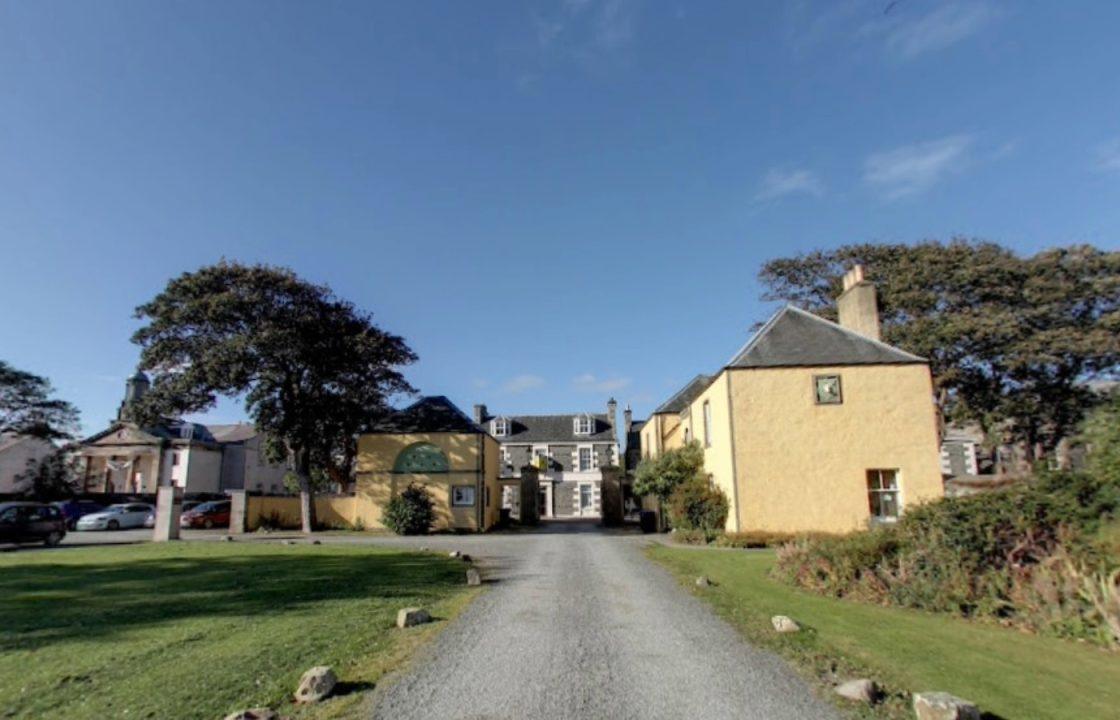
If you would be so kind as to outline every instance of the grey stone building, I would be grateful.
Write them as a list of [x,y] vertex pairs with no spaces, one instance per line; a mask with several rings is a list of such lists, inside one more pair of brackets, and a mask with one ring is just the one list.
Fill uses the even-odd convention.
[[[608,401],[606,414],[589,412],[557,415],[490,415],[485,405],[474,405],[474,422],[499,441],[501,453],[500,478],[520,477],[521,468],[531,464],[540,471],[540,494],[537,500],[541,518],[599,517],[601,512],[602,468],[620,466],[620,453],[616,425],[617,402],[613,398]],[[511,498],[512,487],[503,492],[503,507],[509,507],[520,499]]]

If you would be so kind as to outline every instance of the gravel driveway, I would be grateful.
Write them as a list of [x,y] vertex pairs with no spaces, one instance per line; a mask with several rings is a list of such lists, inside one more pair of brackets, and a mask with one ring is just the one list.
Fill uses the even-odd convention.
[[377,692],[373,717],[397,720],[428,718],[444,720],[608,718],[612,720],[674,718],[758,720],[817,719],[838,717],[779,658],[746,645],[732,628],[678,586],[670,575],[644,558],[640,548],[649,541],[633,534],[606,534],[589,525],[563,523],[532,534],[429,538],[420,542],[434,549],[456,548],[471,554],[493,584],[416,662],[411,671]]

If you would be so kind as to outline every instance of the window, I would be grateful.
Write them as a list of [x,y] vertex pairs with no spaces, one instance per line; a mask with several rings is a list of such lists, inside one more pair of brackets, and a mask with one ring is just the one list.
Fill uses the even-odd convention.
[[452,505],[458,507],[475,506],[475,486],[452,486]]
[[180,454],[177,452],[172,452],[172,466],[178,466],[180,463]]
[[841,379],[839,375],[816,375],[814,378],[814,384],[816,404],[821,405],[842,403],[842,396]]
[[550,463],[550,456],[548,446],[537,446],[532,448],[533,466],[540,470],[548,470]]
[[711,447],[711,409],[709,401],[705,401],[703,405],[703,421],[704,443],[704,447]]
[[578,435],[590,435],[593,431],[593,418],[589,415],[581,415],[574,418],[574,432]]
[[867,478],[870,512],[873,519],[884,521],[892,521],[898,518],[900,510],[898,478],[898,471],[894,469],[873,469],[867,471]]
[[445,473],[449,471],[448,459],[439,448],[429,443],[416,443],[404,449],[397,457],[393,471],[397,473],[421,473],[425,474],[438,473]]
[[686,445],[690,443],[692,438],[690,428],[686,426],[683,432],[684,442]]
[[491,421],[492,429],[492,434],[495,436],[505,436],[509,435],[510,424],[508,418],[500,417]]
[[491,496],[490,487],[486,486],[484,489],[485,506],[490,508],[491,504]]
[[592,468],[592,449],[589,447],[580,447],[578,450],[578,471],[590,471]]

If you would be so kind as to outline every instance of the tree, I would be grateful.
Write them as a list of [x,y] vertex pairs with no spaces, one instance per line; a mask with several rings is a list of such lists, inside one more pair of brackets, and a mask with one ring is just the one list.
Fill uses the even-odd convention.
[[249,266],[224,261],[174,278],[156,298],[136,309],[136,316],[146,322],[132,338],[142,347],[141,366],[152,373],[154,382],[135,410],[138,422],[148,423],[165,414],[195,412],[212,407],[219,395],[243,397],[247,412],[299,480],[303,532],[314,529],[313,468],[361,429],[363,423],[389,411],[388,401],[394,394],[415,392],[398,369],[417,358],[401,338],[377,328],[369,315],[335,296],[329,288],[304,281],[289,269],[260,265]]
[[758,276],[767,289],[763,299],[789,301],[833,320],[843,274],[852,264],[863,264],[867,277],[877,285],[884,340],[930,360],[939,408],[948,420],[977,422],[996,442],[1022,443],[1029,462],[1056,448],[1074,429],[1097,398],[1087,382],[1116,374],[1120,360],[1120,254],[1082,245],[1049,250],[1024,258],[994,243],[956,239],[948,243],[929,241],[916,244],[854,244],[766,262]]
[[386,505],[384,519],[386,527],[400,535],[419,535],[428,533],[434,520],[434,503],[428,490],[419,484],[410,484],[402,492],[391,499]]
[[704,473],[704,455],[699,443],[694,441],[680,448],[667,451],[656,457],[643,459],[636,470],[633,487],[635,494],[641,496],[652,495],[658,498],[660,504],[667,502],[679,485],[687,481],[699,478],[706,480]]
[[729,511],[729,500],[721,489],[714,487],[706,477],[694,476],[678,484],[669,499],[669,510],[674,529],[702,531],[709,541],[724,530]]
[[59,450],[39,459],[30,460],[24,473],[17,476],[16,481],[17,487],[26,484],[22,492],[39,501],[45,502],[69,498],[75,495],[81,484],[80,474],[76,466],[76,460],[63,450]]
[[78,410],[68,402],[51,397],[53,392],[50,382],[45,378],[15,368],[0,359],[0,432],[34,436],[50,440],[73,438],[78,426]]
[[1088,447],[1087,467],[1090,473],[1099,480],[1120,487],[1120,392],[1114,392],[1107,402],[1093,410],[1085,420],[1080,440]]

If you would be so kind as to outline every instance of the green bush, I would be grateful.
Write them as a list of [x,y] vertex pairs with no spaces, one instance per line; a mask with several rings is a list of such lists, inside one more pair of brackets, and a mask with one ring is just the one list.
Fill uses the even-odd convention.
[[1108,613],[1099,609],[1086,592],[1093,579],[1106,575],[1118,561],[1093,541],[1093,534],[1120,511],[1120,487],[1083,473],[1051,473],[999,492],[963,498],[949,498],[910,509],[896,524],[842,537],[802,539],[781,547],[774,573],[788,582],[826,595],[983,617],[992,617],[1027,628],[1062,635],[1098,639],[1107,638]]
[[430,494],[423,486],[411,484],[398,495],[390,500],[385,509],[384,524],[393,532],[400,535],[412,535],[425,534],[429,532],[434,519],[433,504]]
[[726,496],[720,489],[712,487],[706,479],[694,477],[679,484],[669,498],[669,515],[674,528],[685,531],[698,531],[704,534],[709,541],[722,532],[725,526],[729,510],[729,504]]

